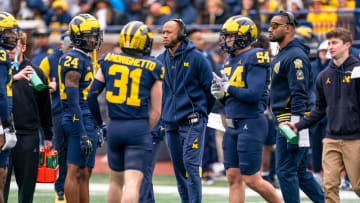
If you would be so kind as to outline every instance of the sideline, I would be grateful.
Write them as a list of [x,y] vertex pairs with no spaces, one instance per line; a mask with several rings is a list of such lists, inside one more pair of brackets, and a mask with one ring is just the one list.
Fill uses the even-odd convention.
[[[202,194],[205,195],[220,195],[227,196],[229,192],[229,191],[228,187],[219,187],[203,186],[202,189]],[[157,194],[178,194],[176,186],[156,185],[154,187],[154,192]],[[96,192],[94,193],[101,192],[106,193],[108,190],[109,185],[104,183],[91,183],[90,186],[90,192]],[[354,200],[359,199],[353,191],[344,191],[340,190],[340,199],[343,200],[347,200],[349,199]],[[54,191],[54,184],[48,183],[37,183],[36,185],[36,189],[39,190],[50,191]],[[259,194],[249,188],[246,188],[246,192],[245,193],[247,197],[254,196],[259,196]],[[13,190],[17,190],[17,186],[15,181],[12,181],[10,185],[10,189]],[[306,196],[301,190],[300,195],[302,197],[306,197]],[[281,195],[281,191],[279,189],[275,189],[279,195]]]

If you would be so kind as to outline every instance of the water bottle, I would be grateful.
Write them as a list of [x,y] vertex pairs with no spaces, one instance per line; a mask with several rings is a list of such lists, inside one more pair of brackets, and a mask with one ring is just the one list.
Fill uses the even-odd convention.
[[281,132],[287,139],[291,144],[297,144],[298,142],[298,135],[294,133],[294,132],[288,125],[284,124],[280,124],[279,128]]
[[33,68],[33,72],[30,76],[30,81],[35,89],[35,90],[40,91],[44,89],[44,85],[42,81],[39,77],[34,69]]
[[39,157],[39,161],[38,165],[40,166],[44,165],[45,154],[45,150],[41,149],[43,150],[40,150]]

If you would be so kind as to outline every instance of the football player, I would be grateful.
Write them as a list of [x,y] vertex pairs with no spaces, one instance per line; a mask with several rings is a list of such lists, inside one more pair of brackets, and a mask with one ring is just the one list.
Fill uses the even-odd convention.
[[162,64],[154,58],[149,57],[151,51],[153,38],[149,28],[143,23],[139,21],[133,21],[124,26],[120,34],[120,45],[123,53],[107,52],[99,62],[101,68],[96,74],[94,82],[91,87],[88,102],[99,126],[102,125],[102,121],[97,100],[98,94],[105,88],[106,99],[108,104],[110,120],[107,130],[108,134],[107,139],[107,149],[108,161],[110,169],[110,186],[107,198],[108,202],[138,202],[139,198],[139,192],[145,169],[150,164],[151,160],[152,138],[149,131],[155,126],[160,117],[161,111],[162,89],[162,80],[165,70]]
[[58,152],[59,166],[59,176],[55,183],[56,199],[56,203],[65,202],[64,190],[64,186],[67,168],[66,157],[67,143],[65,143],[65,133],[63,128],[61,124],[62,114],[63,111],[60,98],[59,85],[58,68],[59,70],[59,60],[64,53],[70,48],[74,45],[71,42],[70,37],[68,32],[62,34],[61,39],[61,48],[56,50],[51,54],[45,57],[41,62],[40,67],[46,76],[49,82],[50,90],[51,94],[52,108],[53,132],[54,132],[53,143],[55,148]]
[[227,20],[223,26],[220,34],[222,42],[222,49],[230,54],[229,55],[221,72],[221,77],[213,73],[214,79],[211,89],[213,95],[218,99],[222,99],[225,104],[226,122],[227,125],[223,140],[224,162],[225,167],[230,189],[229,196],[229,202],[244,202],[245,196],[245,191],[244,182],[269,202],[281,202],[280,198],[277,194],[273,186],[268,182],[262,179],[260,172],[262,148],[265,139],[267,122],[263,114],[269,95],[269,85],[270,81],[269,64],[270,60],[268,51],[260,48],[252,48],[251,45],[256,40],[258,33],[255,23],[249,18],[241,16],[233,16]]
[[12,81],[12,75],[11,62],[9,54],[6,50],[11,50],[15,49],[19,38],[19,28],[16,19],[10,14],[6,12],[1,11],[0,14],[0,119],[0,150],[3,150],[0,153],[0,202],[4,202],[3,196],[5,180],[9,159],[10,150],[6,150],[5,151],[3,147],[5,143],[4,134],[9,132],[14,133],[14,129],[12,121],[12,116],[10,116],[12,107],[12,91],[11,87]]
[[102,36],[100,29],[100,25],[96,18],[89,14],[81,14],[74,17],[69,25],[69,33],[71,41],[74,45],[74,49],[69,50],[60,58],[59,67],[59,79],[60,97],[62,101],[63,109],[63,113],[62,124],[66,134],[68,143],[67,154],[67,173],[65,181],[65,195],[68,203],[75,202],[89,202],[89,180],[95,160],[96,145],[99,137],[96,132],[96,123],[91,113],[87,103],[87,99],[88,91],[93,80],[93,67],[91,58],[89,54],[101,44]]

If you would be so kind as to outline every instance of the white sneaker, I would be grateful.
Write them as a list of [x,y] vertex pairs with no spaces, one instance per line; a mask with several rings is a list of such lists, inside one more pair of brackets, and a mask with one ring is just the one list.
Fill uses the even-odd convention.
[[352,186],[351,183],[344,178],[342,178],[341,181],[341,183],[339,187],[340,190],[352,190]]

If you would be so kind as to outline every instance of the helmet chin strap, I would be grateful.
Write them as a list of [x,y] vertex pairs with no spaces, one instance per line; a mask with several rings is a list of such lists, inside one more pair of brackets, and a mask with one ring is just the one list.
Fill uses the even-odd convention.
[[97,53],[96,55],[97,52],[95,48],[93,51],[93,68],[96,69],[100,68],[99,64],[97,60]]

